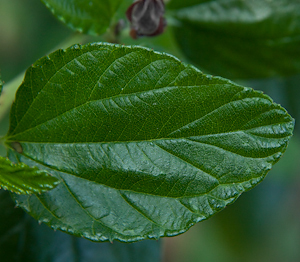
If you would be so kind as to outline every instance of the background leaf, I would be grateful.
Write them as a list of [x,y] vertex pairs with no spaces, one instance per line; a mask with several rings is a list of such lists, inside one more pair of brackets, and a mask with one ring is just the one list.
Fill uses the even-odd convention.
[[293,129],[293,121],[283,108],[276,104],[267,96],[224,79],[205,75],[195,68],[182,63],[171,56],[154,52],[143,48],[96,43],[84,46],[73,46],[65,51],[61,50],[41,59],[28,69],[23,83],[17,93],[11,112],[10,127],[6,142],[19,141],[23,150],[21,154],[10,152],[11,159],[44,168],[63,182],[55,189],[39,196],[15,196],[16,201],[35,218],[64,231],[97,241],[114,240],[130,241],[176,235],[185,231],[194,224],[213,215],[235,200],[241,193],[252,188],[261,181],[285,150]]
[[292,75],[300,72],[300,1],[276,0],[277,1],[260,0],[255,0],[249,1],[237,0],[223,1],[225,0],[211,1],[191,0],[180,3],[177,1],[171,1],[168,7],[172,14],[180,23],[173,27],[176,39],[184,54],[194,63],[199,66],[204,70],[216,75],[221,75],[230,78],[251,78],[266,77],[280,75]]
[[82,238],[78,238],[58,231],[55,232],[45,225],[38,225],[38,222],[29,216],[23,210],[14,208],[14,203],[7,191],[0,190],[0,256],[2,261],[13,262],[39,262],[43,261],[52,262],[62,262],[66,261],[71,262],[147,262],[160,261],[160,241],[145,241],[137,243],[127,244],[117,242],[113,243],[95,243]]
[[0,95],[1,97],[3,86],[3,82],[1,80],[1,76],[0,79]]
[[[299,102],[300,94],[299,83],[300,79],[300,75],[295,75],[295,76],[288,78],[282,83],[282,87],[286,93],[287,99],[286,103],[288,107],[291,111],[295,117],[295,119],[300,119],[300,100]],[[299,124],[296,129],[299,135],[300,134],[299,130],[300,132]]]
[[166,1],[166,4],[168,9],[179,9],[188,7],[202,3],[209,2],[212,0],[187,0],[183,1],[179,0],[168,0],[170,1]]
[[51,176],[44,171],[42,171],[35,167],[31,168],[23,163],[15,164],[8,159],[0,156],[0,187],[18,194],[24,194],[41,193],[49,190],[54,188],[59,182],[55,177]]
[[110,1],[102,0],[41,0],[51,11],[55,16],[71,28],[80,32],[95,35],[99,35],[105,32],[109,26],[111,22],[113,16],[117,10],[122,1],[123,0],[108,0]]

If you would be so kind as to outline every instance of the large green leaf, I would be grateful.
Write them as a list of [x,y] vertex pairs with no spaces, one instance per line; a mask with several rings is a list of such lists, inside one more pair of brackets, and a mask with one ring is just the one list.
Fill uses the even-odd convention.
[[264,0],[253,0],[249,1],[239,0],[223,0],[211,1],[191,0],[189,1],[172,1],[169,6],[172,14],[179,22],[173,29],[177,41],[183,52],[190,60],[203,69],[213,74],[225,76],[231,78],[246,78],[267,77],[277,75],[291,75],[300,72],[300,1],[278,0],[274,1]]
[[8,159],[0,156],[0,187],[18,194],[24,194],[41,193],[49,190],[54,188],[59,183],[58,179],[35,167],[31,168],[23,163],[15,164]]
[[104,33],[109,26],[114,15],[122,1],[122,0],[59,0],[41,0],[51,11],[56,17],[66,24],[71,28],[80,32],[86,33],[94,35],[96,34],[98,35]]
[[58,231],[55,232],[45,225],[39,225],[38,222],[29,216],[22,210],[14,207],[15,205],[8,193],[0,189],[0,253],[1,261],[6,262],[64,262],[148,262],[159,261],[160,257],[160,248],[161,242],[150,240],[137,243],[126,244],[117,242],[112,244],[110,243],[95,243],[82,238],[78,238]]
[[43,168],[63,181],[53,190],[38,196],[16,196],[16,201],[34,217],[56,228],[97,241],[114,240],[130,241],[176,235],[185,231],[194,224],[211,216],[233,201],[243,192],[253,187],[260,182],[285,150],[293,129],[293,121],[286,111],[262,93],[235,84],[222,78],[205,75],[195,68],[182,63],[174,57],[144,48],[95,43],[84,46],[76,45],[66,50],[59,50],[39,60],[27,70],[24,81],[17,93],[11,112],[7,144],[18,141],[23,149],[21,153],[10,151],[10,158]]

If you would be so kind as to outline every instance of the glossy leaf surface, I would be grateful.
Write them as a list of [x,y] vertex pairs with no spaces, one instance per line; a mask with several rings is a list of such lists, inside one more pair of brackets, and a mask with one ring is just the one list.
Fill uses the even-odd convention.
[[193,62],[204,70],[215,75],[221,75],[230,78],[249,78],[268,77],[278,75],[292,75],[300,72],[300,1],[276,0],[277,1],[260,0],[253,0],[249,1],[235,0],[202,1],[200,0],[180,1],[172,0],[167,8],[172,11],[172,15],[180,21],[174,28],[174,33],[178,43],[181,48],[183,53]]
[[37,219],[43,221],[56,228],[97,241],[114,240],[130,241],[176,235],[185,231],[194,224],[211,216],[233,201],[243,192],[253,187],[260,182],[285,150],[293,129],[293,121],[286,111],[262,93],[235,84],[222,78],[205,75],[195,68],[182,63],[174,57],[144,48],[96,43],[84,46],[74,46],[64,51],[59,50],[41,59],[28,69],[24,82],[18,91],[12,108],[7,143],[18,141],[22,147],[22,153],[10,151],[10,158],[43,168],[63,181],[57,188],[39,196],[15,196],[18,203]]
[[9,159],[0,157],[0,188],[2,188],[18,194],[24,194],[41,193],[49,190],[54,188],[59,182],[57,178],[51,176],[44,171],[42,171],[35,167],[32,168],[23,163],[16,164],[12,163]]
[[15,204],[8,193],[0,189],[0,251],[1,261],[10,262],[106,262],[147,262],[160,261],[160,248],[161,242],[151,240],[128,244],[116,242],[112,244],[110,243],[96,243],[85,239],[72,236],[59,231],[55,232],[45,225],[39,225],[37,221],[32,218],[19,208],[15,208]]
[[122,0],[59,0],[41,0],[51,11],[56,17],[67,25],[71,28],[80,32],[86,33],[94,35],[98,35],[104,33],[109,26],[111,22],[113,16],[117,10],[122,1]]

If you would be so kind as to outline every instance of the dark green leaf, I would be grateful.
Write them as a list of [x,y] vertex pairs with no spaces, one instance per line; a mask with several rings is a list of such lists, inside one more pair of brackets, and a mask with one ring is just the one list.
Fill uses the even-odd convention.
[[166,6],[167,4],[167,8],[172,10],[175,9],[179,9],[188,7],[196,5],[202,3],[209,2],[212,0],[184,0],[186,1],[178,0],[168,0]]
[[99,262],[147,262],[160,261],[160,248],[161,242],[150,240],[137,243],[128,244],[116,242],[114,244],[108,243],[95,243],[82,238],[78,238],[58,231],[55,232],[45,225],[39,225],[34,219],[27,215],[20,209],[14,208],[14,203],[7,192],[0,190],[0,253],[1,261],[6,262]]
[[[179,5],[180,9],[176,9],[178,1],[174,1],[172,14],[178,19],[179,23],[174,28],[174,33],[178,43],[186,56],[194,63],[212,74],[225,76],[231,78],[248,78],[267,77],[277,75],[291,75],[300,72],[300,1],[276,0],[277,1],[262,0],[253,0],[249,1],[239,0],[198,1],[184,1]],[[187,8],[182,7],[186,3]],[[172,8],[172,1],[169,8]]]
[[243,192],[253,187],[260,182],[285,150],[293,129],[293,121],[286,111],[262,93],[235,84],[225,79],[205,75],[195,68],[182,63],[174,57],[144,48],[96,43],[84,46],[77,45],[65,50],[59,50],[41,59],[28,69],[23,84],[19,89],[11,111],[10,127],[6,143],[17,141],[22,147],[22,153],[16,153],[17,158],[30,166],[35,165],[46,170],[63,181],[58,187],[44,194],[35,196],[15,196],[18,203],[36,218],[56,228],[97,241],[114,240],[130,241],[176,235],[185,231],[194,224],[211,216],[233,201]]
[[31,168],[23,163],[15,164],[8,159],[0,156],[0,188],[2,188],[18,194],[24,194],[41,193],[47,191],[56,187],[59,182],[55,177],[49,175],[44,171],[42,171],[35,167]]
[[22,230],[23,226],[21,220],[23,220],[25,213],[20,209],[15,208],[15,203],[11,198],[8,192],[0,189],[0,211],[1,209],[0,216],[0,253],[1,261],[10,261],[8,262],[20,261],[19,256],[16,251],[17,251],[18,243],[22,236]]
[[55,16],[71,28],[80,32],[86,33],[94,35],[98,35],[104,33],[109,26],[112,18],[122,1],[122,0],[59,0],[41,0],[51,11]]

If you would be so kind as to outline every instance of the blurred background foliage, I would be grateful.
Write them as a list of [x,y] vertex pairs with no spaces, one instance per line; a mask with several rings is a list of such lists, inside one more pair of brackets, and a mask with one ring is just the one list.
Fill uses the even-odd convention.
[[[163,243],[163,261],[168,262],[213,262],[217,261],[228,262],[253,261],[296,262],[300,261],[300,211],[299,207],[300,195],[300,144],[299,129],[296,123],[296,133],[290,143],[287,151],[280,162],[270,172],[264,181],[254,189],[240,197],[233,206],[228,206],[225,210],[208,220],[198,224],[190,229],[187,233],[173,238],[164,238]],[[73,32],[55,18],[39,0],[0,0],[0,71],[3,82],[7,83],[21,73],[37,59],[66,44],[70,45],[76,42]],[[274,101],[284,106],[295,119],[300,119],[300,74],[286,78],[253,79],[246,81],[233,80],[244,85],[263,91],[272,97]],[[161,51],[165,51],[174,55],[185,61],[177,47],[169,28],[163,35],[153,38],[142,38],[138,40],[133,40],[128,37],[128,27],[124,32],[121,43],[128,44],[140,44]],[[0,121],[0,135],[4,135],[8,128],[8,112]],[[101,36],[81,38],[81,43],[102,40]],[[0,241],[0,253],[7,247]],[[3,146],[0,150],[0,155],[6,155]],[[15,216],[25,215],[19,210]],[[48,230],[46,225],[39,230]],[[30,224],[36,225],[37,221],[31,221]],[[5,212],[5,207],[1,207],[1,212]],[[47,245],[47,240],[41,244]],[[63,239],[64,234],[60,233]]]

